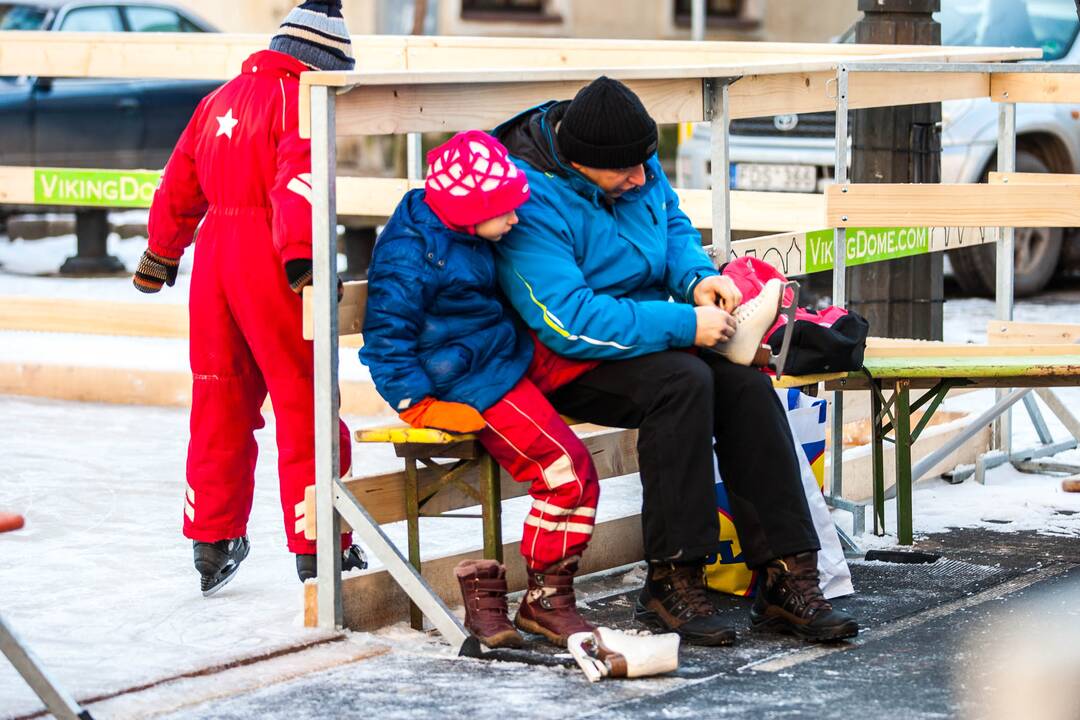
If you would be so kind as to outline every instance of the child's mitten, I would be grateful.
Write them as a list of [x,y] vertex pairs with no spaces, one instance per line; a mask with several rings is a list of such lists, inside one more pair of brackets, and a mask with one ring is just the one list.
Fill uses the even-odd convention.
[[[311,259],[295,259],[285,263],[285,271],[291,290],[300,296],[303,292],[303,288],[313,283],[313,264]],[[337,278],[337,301],[341,303],[344,293],[343,280]]]
[[430,427],[456,433],[469,433],[478,432],[487,426],[481,414],[471,406],[462,403],[441,401],[428,397],[399,413],[399,417],[413,427],[419,428]]
[[138,290],[145,293],[155,293],[161,290],[163,285],[174,286],[176,281],[180,262],[179,258],[168,258],[146,250],[141,257],[133,278],[133,283]]
[[312,283],[313,271],[313,264],[311,259],[305,258],[297,258],[289,261],[285,263],[285,271],[289,285],[293,292],[301,294],[304,287]]

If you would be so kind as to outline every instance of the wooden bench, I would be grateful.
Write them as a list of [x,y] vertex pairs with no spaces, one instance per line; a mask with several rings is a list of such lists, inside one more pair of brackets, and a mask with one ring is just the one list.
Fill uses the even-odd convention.
[[[348,479],[344,484],[380,524],[403,521],[407,523],[408,559],[415,568],[421,569],[420,517],[483,519],[483,557],[502,561],[504,552],[501,529],[501,502],[528,494],[528,484],[515,482],[487,453],[473,434],[457,434],[435,429],[414,429],[398,422],[381,426],[356,430],[353,438],[360,444],[390,443],[404,463],[405,471]],[[601,481],[638,472],[637,431],[600,427],[566,418],[589,450]],[[339,334],[344,337],[361,333],[367,297],[367,282],[345,282],[343,299],[339,306]],[[638,527],[631,533],[623,533],[622,551],[611,556],[612,562],[640,560],[644,555]],[[316,539],[315,486],[308,488],[304,502],[305,534],[308,539]],[[786,377],[774,383],[779,387],[816,387],[822,380],[844,376],[836,373],[822,376]],[[311,338],[312,290],[308,288],[304,295],[305,338]],[[417,607],[410,606],[410,620],[419,629],[422,619]],[[481,515],[452,512],[475,506],[481,507]]]
[[[528,494],[528,484],[514,482],[484,449],[474,434],[457,434],[430,428],[419,429],[396,423],[384,426],[357,430],[354,439],[359,443],[391,443],[405,466],[405,472],[351,479],[345,484],[381,524],[404,520],[407,525],[409,562],[419,570],[421,559],[419,518],[424,517],[462,518],[475,519],[476,515],[449,512],[478,505],[481,509],[484,557],[502,561],[501,504],[503,500]],[[637,472],[636,432],[603,428],[569,420],[591,453],[601,480]],[[347,283],[339,310],[339,332],[341,336],[358,335],[362,329],[368,285],[361,281]],[[315,540],[315,487],[309,487],[305,499],[305,535]],[[309,288],[305,293],[305,338],[311,338],[311,292]],[[411,623],[418,629],[422,622],[419,610],[411,605]]]
[[[825,389],[839,391],[870,390],[871,404],[874,533],[882,535],[885,530],[884,441],[895,445],[897,531],[899,543],[909,545],[913,542],[912,484],[953,450],[1025,397],[1034,387],[1075,438],[1080,439],[1080,423],[1048,388],[1080,385],[1080,347],[1074,344],[1080,333],[1080,325],[1048,325],[991,321],[988,333],[990,344],[982,345],[911,341],[887,341],[867,351],[864,371],[850,373],[844,378],[826,382]],[[1005,388],[1014,389],[942,448],[912,466],[911,448],[951,389],[959,388]],[[924,408],[921,419],[912,426],[912,413]],[[911,390],[926,390],[912,401]]]

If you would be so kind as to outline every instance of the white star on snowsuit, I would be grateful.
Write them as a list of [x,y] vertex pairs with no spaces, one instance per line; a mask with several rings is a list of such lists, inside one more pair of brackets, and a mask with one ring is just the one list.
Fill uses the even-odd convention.
[[233,130],[239,121],[233,118],[231,107],[224,116],[218,116],[216,119],[219,124],[219,128],[215,136],[216,137],[224,135],[231,139]]

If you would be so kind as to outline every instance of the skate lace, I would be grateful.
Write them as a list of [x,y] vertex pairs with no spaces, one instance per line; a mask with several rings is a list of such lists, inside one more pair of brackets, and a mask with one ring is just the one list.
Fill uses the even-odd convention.
[[737,307],[733,314],[734,319],[737,325],[740,324],[760,306],[764,298],[760,294],[745,302]]

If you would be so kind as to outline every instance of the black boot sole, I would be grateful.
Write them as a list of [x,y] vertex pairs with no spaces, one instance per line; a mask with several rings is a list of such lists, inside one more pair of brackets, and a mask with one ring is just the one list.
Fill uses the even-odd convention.
[[680,628],[672,628],[666,625],[657,613],[639,605],[635,607],[634,618],[651,629],[664,633],[674,632],[678,634],[687,644],[701,646],[717,647],[734,645],[737,640],[737,633],[729,628],[712,633],[696,633]]
[[854,621],[830,628],[813,628],[809,626],[798,625],[779,617],[763,618],[756,618],[751,616],[751,630],[756,633],[781,634],[795,636],[812,643],[826,643],[837,642],[858,636],[859,625]]

